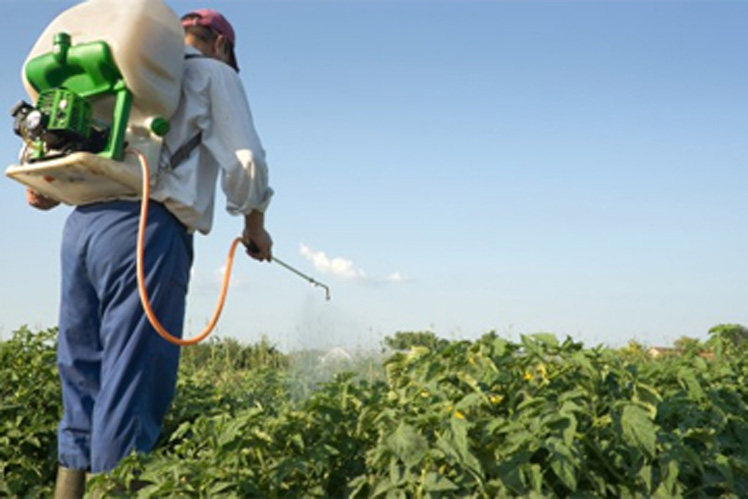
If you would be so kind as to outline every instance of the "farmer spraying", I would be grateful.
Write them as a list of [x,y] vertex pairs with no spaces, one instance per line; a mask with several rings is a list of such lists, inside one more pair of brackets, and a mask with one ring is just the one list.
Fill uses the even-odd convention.
[[[62,283],[59,328],[58,364],[62,386],[64,412],[59,427],[59,464],[55,497],[83,497],[85,474],[110,471],[130,452],[149,452],[156,443],[164,417],[174,395],[180,348],[157,335],[142,310],[135,270],[140,201],[130,194],[114,195],[104,200],[76,205],[66,221],[62,242]],[[226,18],[212,9],[192,11],[181,18],[185,48],[177,57],[184,57],[178,105],[169,120],[169,130],[161,129],[163,137],[151,185],[144,236],[144,275],[151,306],[162,325],[178,338],[182,334],[187,290],[193,256],[193,232],[207,233],[211,230],[216,182],[219,177],[229,213],[244,217],[242,240],[252,258],[261,261],[272,261],[272,240],[265,228],[264,214],[272,197],[263,147],[256,131],[235,56],[236,33]],[[30,205],[45,210],[57,206],[60,201],[29,186],[26,197]],[[25,137],[35,137],[26,130],[34,124],[28,108],[22,116]],[[41,146],[32,153],[41,156],[48,150]],[[107,0],[90,0],[87,4],[104,4]],[[45,177],[52,190],[58,184]],[[39,135],[36,144],[50,136]]]

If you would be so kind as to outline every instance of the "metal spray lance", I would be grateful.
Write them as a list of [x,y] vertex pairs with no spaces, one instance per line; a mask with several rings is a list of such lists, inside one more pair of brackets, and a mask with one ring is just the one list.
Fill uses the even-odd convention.
[[[325,296],[328,301],[331,299],[330,295],[330,291],[328,286],[316,280],[283,261],[274,256],[273,255],[272,261],[276,263],[295,274],[306,280],[312,284],[316,286],[321,287],[325,290]],[[247,245],[247,250],[251,253],[256,253],[259,249],[250,241],[249,245]]]

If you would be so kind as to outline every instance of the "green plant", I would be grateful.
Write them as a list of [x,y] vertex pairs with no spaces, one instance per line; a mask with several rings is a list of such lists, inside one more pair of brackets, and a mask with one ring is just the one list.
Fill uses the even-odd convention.
[[56,467],[56,430],[61,414],[61,398],[55,359],[56,327],[35,333],[25,326],[13,333],[9,340],[0,342],[0,439],[0,495],[10,497],[37,497],[51,494],[51,487]]
[[[589,348],[568,338],[562,341],[549,334],[524,335],[515,343],[490,332],[476,341],[428,341],[391,354],[384,362],[382,374],[367,377],[355,372],[324,372],[311,365],[300,371],[293,367],[296,356],[285,356],[263,345],[246,347],[233,341],[215,341],[184,355],[175,399],[158,446],[150,455],[132,455],[110,474],[96,476],[88,487],[102,492],[120,490],[136,479],[146,483],[138,497],[594,497],[741,497],[748,488],[748,360],[737,344],[706,360],[696,350],[652,358],[643,349],[613,350],[601,346]],[[3,376],[0,431],[0,495],[36,497],[50,494],[54,464],[54,430],[59,414],[59,396],[54,365],[54,330],[35,334],[24,327],[0,345],[0,366]],[[244,362],[243,352],[262,351],[267,362]],[[300,377],[309,382],[299,389]]]

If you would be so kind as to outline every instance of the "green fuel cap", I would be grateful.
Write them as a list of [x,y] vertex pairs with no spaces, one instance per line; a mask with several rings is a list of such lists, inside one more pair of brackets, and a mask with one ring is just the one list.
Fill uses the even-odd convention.
[[160,137],[164,137],[168,133],[170,129],[170,124],[167,120],[163,118],[157,117],[151,121],[150,126],[150,130],[156,135]]

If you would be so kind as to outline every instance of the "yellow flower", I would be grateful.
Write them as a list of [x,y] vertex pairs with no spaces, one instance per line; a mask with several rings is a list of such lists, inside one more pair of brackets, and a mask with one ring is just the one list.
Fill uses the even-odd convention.
[[504,398],[503,396],[499,395],[491,395],[489,398],[490,402],[493,404],[498,404],[502,402]]
[[464,420],[465,418],[465,416],[461,411],[457,410],[454,414],[455,417],[461,420]]
[[533,377],[532,373],[528,372],[526,372],[523,377],[524,380],[526,381],[530,381],[534,378]]

